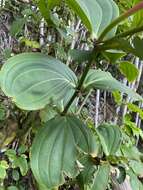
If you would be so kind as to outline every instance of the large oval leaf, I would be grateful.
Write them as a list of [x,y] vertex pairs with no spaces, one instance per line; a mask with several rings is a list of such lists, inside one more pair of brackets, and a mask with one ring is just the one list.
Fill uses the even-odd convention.
[[[88,29],[92,34],[93,37],[97,38],[110,22],[117,17],[118,17],[119,13],[118,7],[117,6],[113,0],[91,0],[66,0],[67,3],[80,18]],[[109,37],[113,36],[115,33],[116,28],[109,33]]]
[[59,100],[64,99],[68,101],[67,99],[71,97],[74,92],[76,85],[77,79],[74,73],[65,65],[59,61],[49,56],[46,56],[40,53],[24,53],[18,55],[11,58],[6,62],[2,68],[1,73],[1,87],[4,92],[7,96],[12,97],[13,101],[17,104],[17,106],[23,109],[30,110],[34,110],[42,108],[51,101]]
[[91,152],[90,143],[91,138],[90,137],[90,133],[89,129],[85,127],[83,123],[74,116],[68,116],[64,117],[58,116],[53,119],[48,121],[45,126],[37,134],[32,146],[31,155],[31,167],[35,177],[38,183],[43,186],[50,188],[57,186],[64,183],[64,175],[71,177],[75,177],[79,172],[77,161],[79,157],[79,150],[86,152]]
[[133,90],[123,84],[115,79],[109,72],[105,72],[105,71],[91,69],[88,74],[84,82],[83,87],[85,89],[95,88],[98,89],[110,91],[110,92],[115,91],[119,91],[123,93],[128,95],[129,96],[134,100],[143,101],[142,97],[139,95]]
[[104,125],[100,125],[97,129],[97,133],[99,137],[103,150],[106,155],[114,155],[118,150],[120,146],[122,138],[121,132],[118,126],[113,125],[109,124],[102,124]]

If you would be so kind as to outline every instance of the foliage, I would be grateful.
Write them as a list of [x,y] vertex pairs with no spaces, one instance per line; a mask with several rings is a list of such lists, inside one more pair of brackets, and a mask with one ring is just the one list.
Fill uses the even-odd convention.
[[[143,44],[142,34],[143,26],[137,11],[140,11],[143,7],[143,2],[140,2],[132,8],[119,16],[119,7],[125,5],[111,0],[96,1],[88,0],[67,0],[63,1],[41,0],[24,2],[6,2],[4,6],[2,4],[2,11],[12,9],[12,15],[13,19],[9,30],[9,35],[15,39],[17,43],[16,50],[9,49],[11,53],[7,54],[3,51],[3,56],[6,61],[1,67],[0,76],[1,95],[4,100],[0,106],[0,119],[2,122],[2,133],[2,137],[0,157],[0,188],[12,190],[16,189],[25,190],[31,187],[35,189],[45,190],[52,189],[69,189],[77,184],[80,189],[97,190],[113,189],[115,184],[121,185],[130,175],[130,182],[133,189],[141,190],[143,186],[141,180],[143,172],[143,154],[137,145],[140,139],[143,140],[143,134],[142,130],[138,128],[133,120],[134,116],[132,113],[137,113],[140,118],[143,119],[143,112],[136,104],[138,102],[142,103],[143,99],[138,93],[118,80],[120,73],[130,82],[135,81],[139,75],[139,71],[132,62],[123,60],[130,54],[134,57],[143,58],[142,50]],[[93,123],[93,118],[89,121],[90,114],[84,112],[84,106],[89,99],[90,94],[98,90],[112,92],[117,106],[122,105],[126,106],[130,112],[126,115],[123,115],[123,121],[115,124],[111,121],[108,122],[104,121],[97,126]],[[80,19],[81,31],[86,31],[86,34],[79,40],[81,44],[88,44],[88,50],[80,49],[73,45],[78,39],[67,23],[74,21],[74,23]],[[122,29],[122,22],[127,18],[133,20],[131,30],[127,24],[126,30]],[[28,177],[30,181],[30,185],[24,186],[24,180]],[[44,38],[45,35],[44,26],[48,27],[48,36]],[[109,66],[107,72],[104,66],[104,62]],[[135,3],[127,4],[130,9]],[[117,75],[111,70],[116,68]],[[39,40],[36,35],[40,32]],[[19,11],[19,18],[15,17]],[[83,97],[83,104],[79,103]],[[133,102],[126,102],[129,98]],[[67,64],[64,63],[68,57]],[[40,24],[40,29],[36,26]],[[117,28],[120,23],[119,30]],[[70,41],[74,38],[73,42]]]

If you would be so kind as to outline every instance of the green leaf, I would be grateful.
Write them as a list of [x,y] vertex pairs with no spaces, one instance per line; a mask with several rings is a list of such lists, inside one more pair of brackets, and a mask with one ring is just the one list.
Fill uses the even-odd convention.
[[9,190],[17,190],[19,189],[15,186],[10,186],[6,189]]
[[128,96],[134,100],[141,101],[143,100],[141,96],[139,95],[133,90],[126,86],[120,82],[118,81],[114,78],[112,76],[109,72],[103,72],[105,71],[91,69],[88,74],[84,82],[83,87],[85,89],[89,89],[93,88],[98,89],[110,91],[119,91],[123,93],[128,95]]
[[21,18],[20,18],[16,20],[12,23],[10,30],[10,35],[13,37],[17,36],[22,30],[26,21],[25,19]]
[[135,37],[133,40],[133,45],[136,52],[136,54],[135,55],[142,59],[143,59],[142,48],[143,50],[143,39],[139,38],[140,37]]
[[77,176],[78,184],[81,185],[79,186],[83,188],[85,186],[83,185],[88,185],[92,183],[93,181],[94,176],[96,169],[96,168],[90,156],[86,155],[83,155],[80,160],[81,164],[83,165],[83,169],[80,173],[78,177]]
[[19,39],[21,41],[19,42],[29,47],[34,48],[40,48],[40,44],[36,41],[30,40],[26,38],[23,37]]
[[6,169],[2,166],[0,164],[0,179],[4,179],[6,176]]
[[13,170],[12,173],[12,178],[16,181],[18,181],[20,177],[19,174],[20,173],[16,170]]
[[122,101],[122,97],[120,92],[119,91],[115,91],[112,93],[115,101],[118,105],[121,105]]
[[110,165],[108,164],[101,164],[103,165],[99,166],[99,168],[95,176],[95,177],[92,188],[90,189],[93,190],[106,190],[108,184],[110,171]]
[[28,170],[28,164],[26,159],[22,154],[21,156],[16,158],[13,163],[13,164],[15,168],[18,167],[19,167],[20,171],[23,177],[24,176],[27,174]]
[[46,106],[45,108],[40,111],[40,118],[43,123],[44,121],[44,123],[53,118],[57,115],[57,111],[51,106]]
[[124,156],[131,160],[141,161],[140,160],[140,158],[141,154],[136,147],[132,145],[133,146],[128,146],[124,145],[124,147],[122,144],[121,150]]
[[130,103],[127,104],[129,110],[133,112],[138,113],[141,118],[142,120],[143,118],[143,110],[138,107],[137,105]]
[[6,157],[7,155],[10,161],[15,159],[16,157],[16,151],[13,149],[8,149],[5,153]]
[[102,49],[107,50],[121,50],[127,53],[131,53],[136,56],[140,58],[141,59],[143,59],[142,49],[143,47],[143,39],[139,38],[140,37],[136,37],[131,41],[133,42],[131,42],[126,39],[120,38],[116,39],[112,39],[110,42],[110,40],[104,43],[103,46],[101,46]]
[[132,160],[129,162],[129,165],[137,176],[142,176],[143,174],[143,163],[138,161]]
[[[94,38],[98,38],[98,37],[103,30],[104,30],[107,25],[111,23],[111,21],[117,17],[118,17],[119,13],[118,7],[117,6],[113,0],[91,0],[66,0],[67,3],[70,7],[80,18],[87,28],[92,34],[92,35]],[[117,29],[113,29],[108,35],[108,37],[110,37],[114,35],[116,30]]]
[[55,6],[59,5],[60,1],[61,0],[53,0],[55,1],[51,0],[37,0],[37,4],[40,11],[42,15],[45,19],[48,24],[53,24],[51,12],[51,8],[52,10]]
[[69,49],[69,55],[71,56],[72,60],[76,61],[80,63],[91,60],[92,56],[92,51],[88,51],[82,50],[71,49],[70,51]]
[[43,128],[40,129],[33,143],[31,151],[31,167],[34,175],[37,181],[40,185],[44,187],[51,188],[58,186],[64,183],[64,174],[72,178],[78,175],[80,169],[77,163],[80,151],[91,152],[90,144],[92,146],[89,129],[85,127],[83,123],[74,116],[70,116],[64,117],[58,116],[53,119],[48,121]]
[[116,179],[119,184],[121,184],[125,181],[126,177],[126,169],[123,167],[119,166],[118,168],[119,172],[118,177]]
[[108,156],[109,155],[114,155],[118,150],[120,146],[122,138],[121,132],[118,126],[109,124],[102,124],[104,125],[100,125],[97,129],[97,133],[99,137],[104,153]]
[[119,67],[120,72],[127,78],[129,82],[132,82],[137,79],[138,75],[139,75],[139,71],[136,67],[135,65],[130,62],[126,61],[122,62],[120,62]]
[[75,87],[76,87],[77,79],[74,73],[65,65],[59,61],[49,56],[44,55],[40,53],[24,53],[13,57],[8,60],[4,65],[1,70],[1,87],[4,92],[7,96],[12,97],[12,99],[16,104],[19,107],[26,110],[37,110],[42,108],[49,103],[53,101],[57,101],[59,100],[66,99],[66,102],[73,95]]
[[102,53],[105,58],[111,63],[114,64],[120,59],[124,56],[125,56],[125,53],[120,51],[113,50],[110,50],[106,51]]
[[10,168],[9,167],[9,166],[6,160],[2,160],[1,162],[0,160],[0,166],[6,169]]
[[141,182],[138,178],[131,169],[130,171],[129,169],[128,173],[130,177],[131,186],[133,190],[142,190],[143,188],[143,186]]

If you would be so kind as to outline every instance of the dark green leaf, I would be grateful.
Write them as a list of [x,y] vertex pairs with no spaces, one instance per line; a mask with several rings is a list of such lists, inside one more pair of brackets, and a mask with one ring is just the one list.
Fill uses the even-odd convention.
[[91,190],[106,190],[108,184],[110,171],[110,165],[108,164],[101,164],[103,165],[99,166],[99,168],[95,176],[93,184]]
[[89,61],[92,57],[92,51],[78,50],[73,49],[69,51],[69,55],[71,56],[72,60],[76,61],[80,63],[87,61]]
[[51,12],[51,8],[52,9],[60,3],[60,0],[53,0],[55,1],[51,0],[36,0],[38,1],[37,4],[40,11],[43,17],[44,17],[48,24],[53,24]]
[[12,173],[12,178],[16,181],[18,181],[20,176],[19,177],[19,172],[17,170],[13,170]]
[[21,18],[16,20],[12,23],[10,30],[10,35],[14,37],[18,35],[22,30],[24,26],[25,22],[25,19]]
[[138,38],[140,37],[135,37],[133,40],[133,45],[136,52],[136,54],[135,55],[142,59],[143,59],[143,55],[142,51],[143,47],[143,39]]
[[34,175],[38,183],[42,186],[46,188],[52,188],[59,185],[64,183],[64,175],[71,177],[75,177],[79,172],[79,166],[77,162],[79,154],[79,151],[91,152],[91,144],[92,146],[91,138],[91,134],[88,128],[86,128],[82,122],[73,116],[69,116],[65,117],[58,116],[53,119],[48,121],[45,125],[45,127],[41,128],[36,137],[32,146],[31,155],[31,167]]
[[120,51],[110,50],[103,52],[103,56],[111,63],[114,64],[120,59],[124,56],[125,56],[125,53]]
[[124,167],[119,166],[118,168],[119,172],[117,179],[116,179],[119,184],[121,184],[125,181],[126,177],[126,171]]
[[120,146],[122,138],[121,132],[118,126],[113,125],[109,124],[102,124],[104,125],[100,125],[97,129],[97,133],[99,137],[103,150],[106,155],[114,155],[118,150]]
[[80,160],[81,164],[83,165],[83,169],[77,178],[79,184],[83,189],[84,185],[88,185],[92,183],[93,182],[94,174],[96,170],[96,168],[91,158],[92,157],[86,156],[88,155],[83,155]]

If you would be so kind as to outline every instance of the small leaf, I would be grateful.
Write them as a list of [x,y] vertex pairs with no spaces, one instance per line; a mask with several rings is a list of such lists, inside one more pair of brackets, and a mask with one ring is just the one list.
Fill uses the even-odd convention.
[[91,59],[92,55],[92,51],[79,50],[71,49],[73,50],[69,50],[69,55],[71,56],[72,60],[76,61],[80,63],[87,61],[89,61]]
[[133,45],[136,52],[136,56],[137,56],[142,59],[143,59],[142,48],[143,50],[143,39],[139,38],[140,37],[135,37],[133,40]]
[[55,1],[51,0],[36,0],[38,1],[37,4],[40,11],[43,17],[44,19],[45,17],[46,22],[49,24],[53,24],[51,11],[55,6],[59,5],[60,1],[61,0],[53,0]]
[[10,186],[6,189],[9,190],[17,190],[19,189],[15,186]]
[[124,167],[119,166],[118,168],[119,172],[119,174],[116,179],[119,184],[121,184],[125,181],[126,177],[126,171]]
[[79,151],[86,152],[91,152],[91,148],[90,145],[92,145],[91,140],[90,133],[89,129],[85,127],[83,123],[74,116],[68,116],[64,117],[58,116],[48,121],[43,128],[40,129],[33,143],[31,153],[31,167],[34,175],[39,185],[44,187],[51,188],[58,186],[64,183],[64,174],[72,178],[78,175],[79,171],[77,162],[79,155]]
[[34,48],[40,48],[40,44],[36,41],[33,41],[23,37],[20,39],[20,43],[21,43],[29,47]]
[[130,62],[126,61],[122,62],[120,62],[119,67],[120,72],[127,78],[129,82],[132,82],[137,79],[138,75],[139,75],[139,71],[136,67],[135,65]]
[[100,141],[101,144],[104,152],[107,156],[110,155],[114,155],[118,150],[120,146],[122,138],[121,132],[118,126],[113,125],[109,124],[102,124],[104,125],[100,125],[97,129],[97,133],[99,137]]
[[20,177],[19,174],[20,173],[16,170],[13,170],[12,173],[12,178],[16,181],[18,181]]
[[120,51],[113,50],[109,50],[107,51],[106,51],[102,53],[105,58],[111,63],[114,64],[124,56],[125,56],[125,53]]
[[0,165],[0,179],[4,179],[6,176],[6,169]]
[[22,18],[20,18],[16,20],[12,23],[10,30],[10,35],[13,37],[17,36],[22,30],[24,26],[26,20]]
[[85,89],[89,89],[93,88],[98,89],[105,90],[113,92],[114,91],[119,91],[125,94],[126,94],[134,100],[143,101],[142,97],[139,95],[133,90],[126,86],[120,82],[118,81],[114,78],[112,76],[109,72],[105,72],[105,71],[91,69],[88,74],[84,82],[83,87]]
[[16,151],[13,149],[9,149],[5,152],[5,156],[6,154],[10,160],[14,160],[16,157]]
[[3,160],[1,161],[0,162],[1,167],[5,168],[6,169],[10,168],[9,167],[8,163],[6,162],[8,161]]
[[118,105],[121,105],[122,101],[122,98],[121,93],[117,92],[119,91],[115,91],[112,93],[115,101]]
[[24,176],[27,174],[28,170],[28,164],[26,158],[23,156],[19,156],[21,157],[17,157],[14,161],[13,164],[16,169],[18,166],[23,177]]
[[99,168],[95,176],[93,184],[91,190],[106,190],[108,184],[110,171],[110,165],[108,164],[101,164],[103,165],[99,166]]
[[141,118],[142,120],[143,118],[143,110],[138,107],[137,105],[130,103],[127,104],[129,110],[133,112],[138,113]]

